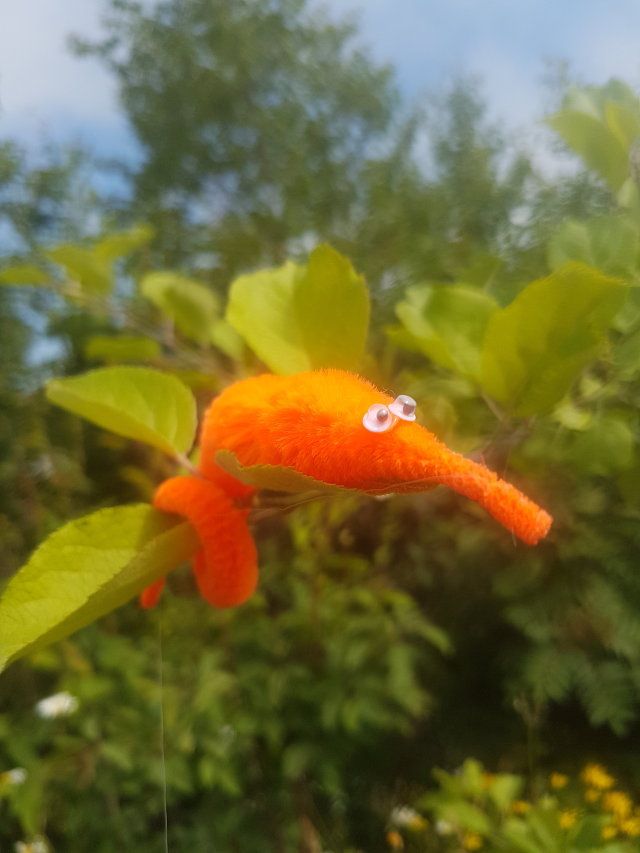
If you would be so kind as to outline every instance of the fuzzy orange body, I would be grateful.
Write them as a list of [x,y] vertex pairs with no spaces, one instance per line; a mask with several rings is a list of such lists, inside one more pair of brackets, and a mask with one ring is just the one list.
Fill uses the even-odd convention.
[[[186,516],[196,528],[203,547],[196,561],[196,578],[205,598],[219,607],[242,603],[254,591],[257,575],[255,552],[246,521],[246,512],[236,505],[254,491],[225,472],[215,461],[218,450],[232,451],[243,467],[262,464],[286,467],[326,483],[374,494],[423,491],[442,484],[479,503],[504,526],[531,546],[546,535],[553,520],[546,512],[489,469],[450,450],[430,432],[416,423],[400,421],[389,431],[374,434],[363,427],[362,417],[372,404],[390,404],[393,399],[362,378],[341,370],[322,370],[290,376],[263,375],[232,384],[213,401],[205,415],[200,436],[200,476],[172,478],[160,486],[153,501],[157,508]],[[147,605],[157,599],[157,585],[147,593]]]

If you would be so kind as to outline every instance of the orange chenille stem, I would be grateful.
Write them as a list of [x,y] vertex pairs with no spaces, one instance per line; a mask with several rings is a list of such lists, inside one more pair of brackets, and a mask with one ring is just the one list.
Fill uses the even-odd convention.
[[[157,490],[154,497],[154,505],[157,509],[185,516],[196,530],[202,546],[194,561],[194,572],[200,592],[209,603],[217,607],[227,607],[241,604],[254,592],[258,578],[256,548],[247,524],[247,511],[238,509],[217,485],[199,477],[182,476],[166,480]],[[153,601],[152,586],[143,593],[143,601]]]

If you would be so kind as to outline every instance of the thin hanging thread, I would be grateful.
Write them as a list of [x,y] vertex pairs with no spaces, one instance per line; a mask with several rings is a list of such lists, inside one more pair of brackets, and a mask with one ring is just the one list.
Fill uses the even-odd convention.
[[160,718],[160,741],[162,772],[163,805],[164,823],[164,847],[165,853],[169,853],[168,830],[167,782],[166,772],[165,749],[164,704],[163,660],[162,631],[162,604],[158,611],[158,663]]

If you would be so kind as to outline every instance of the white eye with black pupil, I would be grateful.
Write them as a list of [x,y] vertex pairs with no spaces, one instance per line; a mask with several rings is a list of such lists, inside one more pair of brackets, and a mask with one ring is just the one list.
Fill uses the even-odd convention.
[[417,404],[415,400],[407,395],[400,395],[390,404],[389,409],[394,416],[406,421],[416,421],[416,410]]
[[388,407],[383,404],[375,404],[370,406],[363,418],[363,424],[366,429],[372,432],[379,433],[387,431],[396,423],[396,419],[391,413]]

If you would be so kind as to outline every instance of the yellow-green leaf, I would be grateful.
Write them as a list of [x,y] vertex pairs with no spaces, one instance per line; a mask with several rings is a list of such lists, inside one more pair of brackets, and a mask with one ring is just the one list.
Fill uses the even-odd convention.
[[92,250],[68,244],[51,248],[46,254],[51,260],[65,269],[69,279],[78,283],[85,290],[90,293],[101,294],[109,293],[113,285],[111,263]]
[[174,376],[148,368],[138,367],[109,367],[94,370],[76,377],[51,380],[47,386],[47,396],[50,401],[114,433],[149,444],[169,453],[186,453],[193,444],[197,423],[196,405],[192,393]]
[[46,286],[51,284],[51,278],[43,269],[31,264],[17,264],[0,269],[0,284],[12,286],[23,286],[27,285],[38,286]]
[[596,356],[606,331],[625,298],[626,289],[618,279],[611,278],[583,264],[568,263],[546,278],[537,280],[525,287],[511,304],[493,314],[488,323],[482,354],[481,381],[486,392],[505,405],[516,415],[527,416],[548,410],[562,398],[585,365]]
[[237,332],[225,319],[219,318],[213,324],[210,331],[210,339],[214,346],[231,358],[237,360],[241,360],[245,350],[245,346],[243,340]]
[[147,225],[138,225],[128,230],[109,234],[103,237],[96,243],[94,248],[97,255],[110,262],[140,249],[147,245],[154,237],[154,229]]
[[182,334],[201,345],[209,342],[214,324],[218,316],[218,302],[212,291],[204,285],[186,277],[170,272],[153,272],[144,277],[140,285],[142,294],[171,319]]
[[190,558],[198,548],[198,540],[191,526],[146,505],[133,505],[102,510],[67,524],[47,538],[9,582],[0,599],[0,670],[16,658],[65,637],[126,602],[155,580]]
[[607,475],[630,468],[634,462],[635,435],[633,430],[624,416],[611,412],[606,412],[595,417],[589,427],[576,436],[568,455],[577,466],[588,473],[598,475]]
[[630,278],[637,275],[640,250],[640,230],[634,220],[619,215],[594,218],[586,221],[567,220],[558,229],[549,242],[548,251],[549,266],[554,269],[569,261],[579,261],[599,269],[608,274]]
[[357,274],[348,260],[330,247],[322,244],[313,251],[306,267],[289,262],[278,268],[259,271],[236,279],[230,289],[227,319],[264,363],[274,372],[286,374],[325,367],[357,368],[364,351],[369,318],[369,297],[363,277]]
[[294,290],[294,309],[304,347],[308,355],[312,368],[330,367],[352,369],[358,366],[364,353],[368,328],[370,311],[368,291],[363,276],[356,273],[350,261],[328,245],[320,245],[311,253],[305,275],[299,279]]
[[278,268],[263,270],[236,278],[230,288],[226,318],[261,360],[275,373],[289,374],[311,369],[311,361],[305,348],[294,307],[294,289],[304,274],[304,268],[290,261]]
[[598,173],[615,192],[619,190],[629,174],[628,150],[617,135],[601,119],[577,110],[568,109],[557,113],[547,120],[549,125],[560,135],[567,145],[579,155],[588,167]]
[[412,338],[420,347],[421,351],[438,364],[467,377],[477,378],[480,370],[480,353],[488,321],[498,307],[494,300],[481,291],[460,285],[426,285],[407,289],[405,300],[397,305],[395,312]]
[[159,357],[161,353],[161,348],[157,341],[147,338],[141,337],[120,335],[116,336],[97,335],[90,338],[85,345],[84,350],[86,357],[92,360],[116,363],[145,361],[152,360]]

